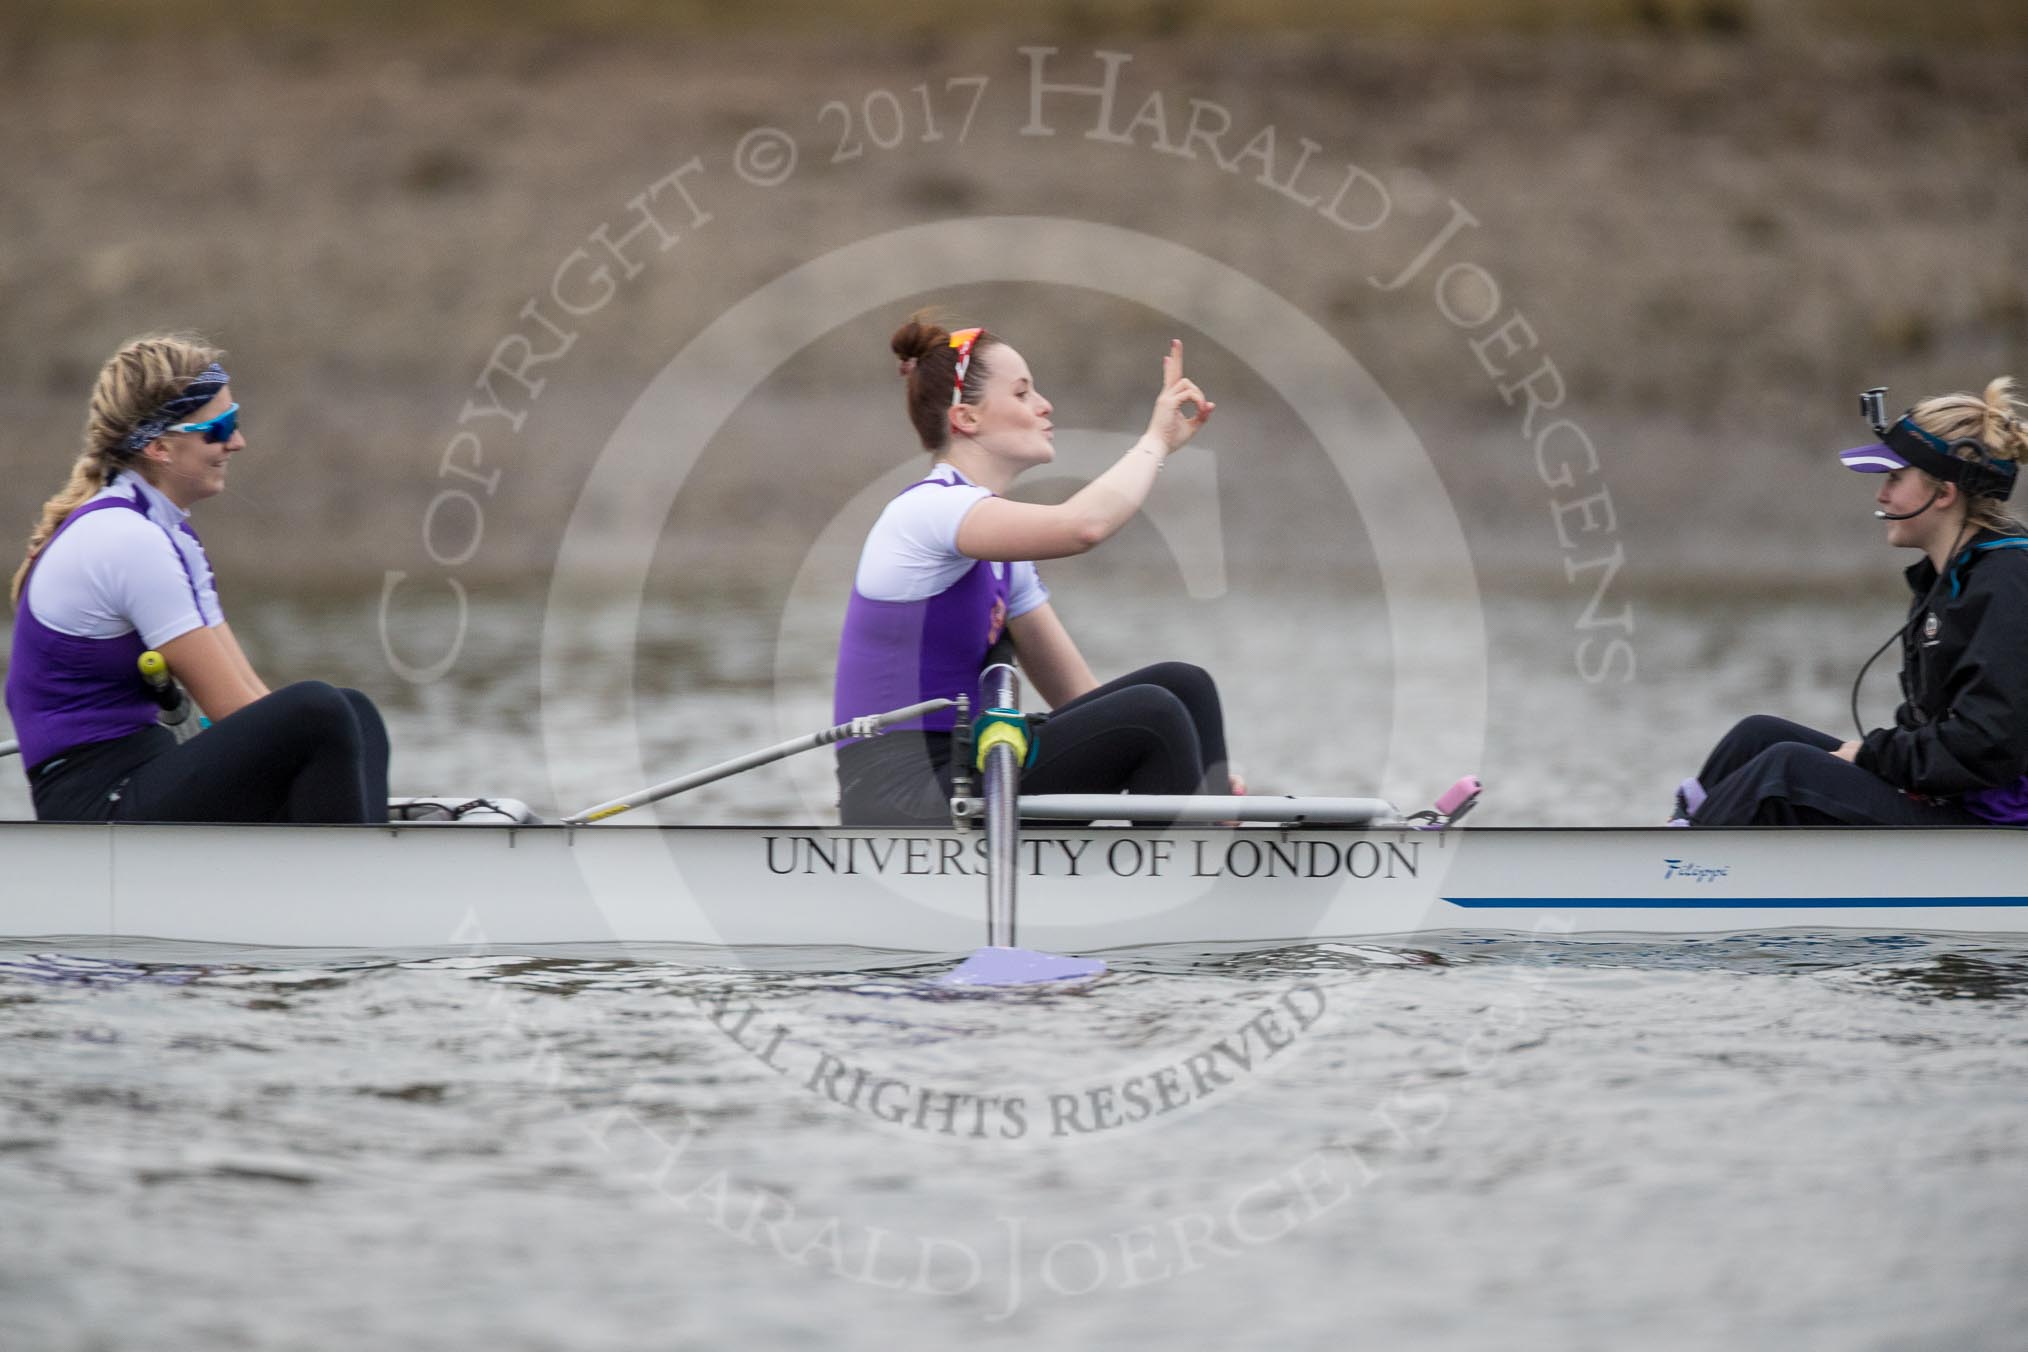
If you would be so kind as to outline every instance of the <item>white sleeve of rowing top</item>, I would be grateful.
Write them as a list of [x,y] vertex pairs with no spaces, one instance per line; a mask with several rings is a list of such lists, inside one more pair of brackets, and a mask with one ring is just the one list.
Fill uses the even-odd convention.
[[963,518],[975,504],[993,495],[984,487],[961,483],[927,485],[909,490],[889,502],[867,537],[855,578],[855,589],[870,600],[904,602],[924,600],[946,590],[977,562],[957,551],[956,535]]
[[[137,630],[149,647],[158,647],[209,622],[178,554],[202,553],[191,540],[185,549],[157,524],[130,510],[101,510],[78,521],[44,551],[32,572],[26,599],[36,619],[57,632],[79,637],[112,638]],[[211,574],[207,563],[199,575],[208,587]],[[215,590],[209,606],[216,611]]]
[[1023,561],[1011,565],[1013,571],[1009,581],[1008,618],[1019,618],[1049,601],[1050,593],[1041,580],[1034,563]]
[[189,574],[196,587],[200,617],[206,626],[213,627],[226,622],[217,594],[215,575],[201,544],[192,531],[176,530],[169,535],[189,569]]

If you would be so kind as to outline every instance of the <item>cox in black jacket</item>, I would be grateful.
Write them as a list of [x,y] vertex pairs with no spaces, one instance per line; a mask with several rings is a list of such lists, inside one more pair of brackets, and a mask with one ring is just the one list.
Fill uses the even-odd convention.
[[1916,597],[1903,633],[1902,702],[1891,726],[1868,733],[1856,755],[1856,764],[1911,792],[1932,797],[1953,797],[1975,790],[2011,786],[2028,774],[2028,538],[1980,531],[1954,559],[1942,580],[1927,558],[1908,568],[1905,575]]

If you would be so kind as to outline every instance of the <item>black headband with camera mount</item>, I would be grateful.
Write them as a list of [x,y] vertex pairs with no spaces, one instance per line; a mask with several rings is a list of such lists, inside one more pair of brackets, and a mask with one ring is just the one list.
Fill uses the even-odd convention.
[[[1969,436],[1947,440],[1931,434],[1913,422],[1912,409],[1903,413],[1892,425],[1885,423],[1883,410],[1886,387],[1876,387],[1860,393],[1861,412],[1881,440],[1881,446],[1894,457],[1942,482],[1955,484],[1971,496],[2004,500],[2011,495],[2018,477],[2018,464],[1994,455],[1983,441]],[[1960,450],[1969,450],[1974,458],[1968,459],[1958,456]],[[1852,465],[1851,453],[1847,453],[1847,463]]]

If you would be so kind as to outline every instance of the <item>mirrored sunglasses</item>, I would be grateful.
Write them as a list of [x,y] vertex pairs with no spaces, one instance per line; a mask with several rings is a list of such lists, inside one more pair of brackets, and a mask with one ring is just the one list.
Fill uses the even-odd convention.
[[240,405],[236,401],[214,418],[200,422],[189,422],[171,425],[165,431],[175,433],[201,433],[207,443],[222,444],[230,441],[238,430]]

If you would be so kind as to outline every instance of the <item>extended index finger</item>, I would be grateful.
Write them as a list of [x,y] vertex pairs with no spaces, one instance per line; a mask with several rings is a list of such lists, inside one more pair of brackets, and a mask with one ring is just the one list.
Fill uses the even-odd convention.
[[1180,339],[1172,339],[1171,347],[1163,358],[1164,388],[1171,386],[1182,376],[1183,368],[1182,344]]

